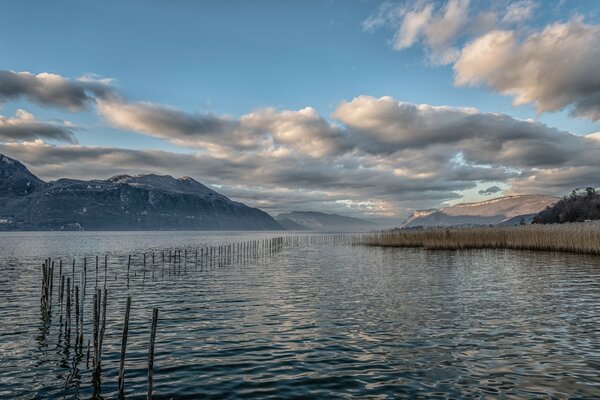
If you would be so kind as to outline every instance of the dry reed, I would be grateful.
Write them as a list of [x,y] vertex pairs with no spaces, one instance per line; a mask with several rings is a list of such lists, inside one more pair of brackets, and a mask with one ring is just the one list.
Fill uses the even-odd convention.
[[558,251],[594,254],[600,254],[600,221],[593,222],[556,224],[496,227],[471,227],[439,228],[386,231],[363,236],[359,241],[360,244],[371,246],[396,247],[421,247],[427,249],[478,249],[483,248]]

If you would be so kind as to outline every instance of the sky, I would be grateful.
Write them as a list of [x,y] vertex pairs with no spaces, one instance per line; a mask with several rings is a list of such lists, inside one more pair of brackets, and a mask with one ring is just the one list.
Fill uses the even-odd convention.
[[39,2],[0,2],[0,153],[19,160],[45,181],[61,178],[102,179],[118,174],[150,173],[189,176],[234,199],[274,214],[294,210],[330,212],[378,221],[401,221],[413,210],[524,193],[565,194],[578,187],[600,185],[600,91],[600,3],[594,0],[543,1],[539,0],[285,1],[73,1]]

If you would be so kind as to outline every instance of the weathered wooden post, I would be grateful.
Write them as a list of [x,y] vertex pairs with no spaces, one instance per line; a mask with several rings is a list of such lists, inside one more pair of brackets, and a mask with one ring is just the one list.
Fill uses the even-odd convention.
[[119,394],[119,398],[124,398],[124,368],[126,349],[127,343],[128,329],[130,312],[131,300],[131,296],[128,296],[127,299],[124,321],[121,346],[120,361],[119,373],[118,380]]
[[151,331],[150,346],[148,356],[148,386],[147,399],[149,400],[152,398],[153,384],[153,374],[154,354],[155,342],[157,325],[158,313],[158,308],[153,308],[152,317]]

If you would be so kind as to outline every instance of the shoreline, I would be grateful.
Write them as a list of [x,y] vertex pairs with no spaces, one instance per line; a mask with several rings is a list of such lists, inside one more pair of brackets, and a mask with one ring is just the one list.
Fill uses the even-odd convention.
[[422,248],[432,250],[492,249],[536,250],[547,251],[555,251],[585,254],[600,254],[600,220],[595,222],[555,224],[536,224],[521,226],[493,227],[451,227],[429,228],[417,230],[395,230],[376,233],[363,237],[357,244],[368,246],[385,247],[403,247]]

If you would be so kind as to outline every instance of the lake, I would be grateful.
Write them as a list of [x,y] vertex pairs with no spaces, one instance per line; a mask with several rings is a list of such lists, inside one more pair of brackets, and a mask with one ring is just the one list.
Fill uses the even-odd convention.
[[[65,339],[60,306],[55,298],[52,319],[44,318],[40,309],[41,265],[46,257],[63,261],[63,273],[70,275],[72,258],[76,257],[76,283],[80,278],[83,257],[87,257],[85,319],[89,321],[94,286],[107,284],[108,300],[102,364],[102,397],[117,398],[117,377],[126,296],[133,297],[125,366],[125,395],[129,398],[145,398],[151,308],[159,307],[154,367],[154,398],[476,398],[499,396],[509,398],[600,398],[600,257],[561,253],[502,250],[429,251],[421,249],[364,247],[345,244],[299,241],[260,256],[223,263],[197,263],[194,249],[280,236],[281,232],[70,232],[0,233],[0,398],[90,398],[93,393],[91,368],[87,368],[85,352],[79,355]],[[183,264],[163,266],[160,254],[167,249],[187,249]],[[128,254],[132,255],[129,283],[126,275]],[[85,326],[84,343],[91,337],[91,327]],[[96,278],[95,255],[100,255],[100,269]],[[105,253],[109,255],[106,278],[103,263]],[[147,264],[144,270],[142,253],[146,253]]]

